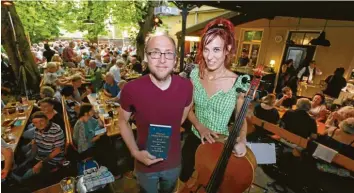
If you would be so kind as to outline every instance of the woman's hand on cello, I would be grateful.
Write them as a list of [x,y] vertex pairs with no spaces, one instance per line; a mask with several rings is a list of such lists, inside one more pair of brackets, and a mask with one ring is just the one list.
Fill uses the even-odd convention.
[[245,156],[246,152],[247,154],[246,144],[242,142],[238,142],[240,143],[235,144],[233,151],[234,155],[237,157],[241,157]]
[[204,140],[208,141],[210,143],[215,143],[215,141],[214,137],[217,138],[218,138],[218,134],[215,132],[207,128],[203,125],[199,125],[197,128],[198,132],[199,131],[201,142],[203,144],[205,143]]

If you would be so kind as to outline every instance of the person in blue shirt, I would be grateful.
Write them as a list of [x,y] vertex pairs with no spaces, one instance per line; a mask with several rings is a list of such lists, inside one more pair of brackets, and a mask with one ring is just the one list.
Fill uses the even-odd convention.
[[104,88],[104,94],[109,97],[117,96],[120,90],[120,88],[118,86],[117,82],[115,82],[113,74],[109,72],[109,73],[106,74]]
[[109,101],[119,102],[120,100],[120,98],[121,92],[127,82],[125,80],[121,80],[118,84],[118,86],[120,90],[119,92],[115,97],[108,100]]
[[80,108],[79,118],[74,127],[73,139],[77,147],[79,154],[83,153],[93,147],[96,141],[99,140],[102,135],[103,134],[95,136],[95,131],[99,129],[103,124],[93,117],[95,113],[93,108],[91,104],[82,104]]

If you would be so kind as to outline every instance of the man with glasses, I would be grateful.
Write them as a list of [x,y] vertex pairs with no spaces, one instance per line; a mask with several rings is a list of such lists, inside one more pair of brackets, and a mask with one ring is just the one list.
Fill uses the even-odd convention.
[[[121,109],[119,115],[119,127],[123,138],[133,156],[137,160],[135,167],[138,181],[140,186],[141,192],[153,193],[160,192],[169,193],[173,192],[180,172],[181,156],[180,127],[186,118],[191,107],[193,87],[190,81],[179,76],[172,74],[174,66],[176,65],[176,47],[172,38],[166,35],[157,35],[149,38],[146,43],[145,53],[150,73],[126,84],[121,94]],[[153,125],[158,125],[171,132],[169,139],[168,151],[165,159],[152,155],[152,153],[147,151],[147,146],[149,134]],[[133,133],[128,121],[133,112],[136,120],[138,138],[136,143]]]

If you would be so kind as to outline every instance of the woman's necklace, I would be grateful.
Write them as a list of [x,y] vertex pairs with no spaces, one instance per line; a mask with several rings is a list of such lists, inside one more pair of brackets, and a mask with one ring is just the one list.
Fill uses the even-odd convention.
[[213,81],[222,77],[223,77],[224,73],[225,75],[226,70],[224,68],[223,70],[220,74],[220,76],[217,76],[218,74],[215,75],[215,77],[209,75],[209,72],[207,75],[208,79],[206,80],[211,81]]

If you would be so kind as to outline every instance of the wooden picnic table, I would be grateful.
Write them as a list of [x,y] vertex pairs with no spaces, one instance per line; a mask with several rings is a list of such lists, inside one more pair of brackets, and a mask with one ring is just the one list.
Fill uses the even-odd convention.
[[48,187],[35,191],[34,193],[58,193],[62,192],[62,190],[60,186],[60,183],[56,183],[58,184],[54,184]]
[[[26,126],[29,119],[34,106],[35,101],[34,100],[30,100],[27,105],[25,105],[27,109],[26,109],[23,111],[25,112],[20,114],[16,109],[16,112],[12,114],[6,115],[4,115],[4,111],[2,112],[1,121],[1,132],[3,133],[7,127],[4,127],[2,126],[5,121],[10,120],[22,120],[21,125],[11,127],[11,133],[15,138],[14,142],[10,143],[13,145],[13,151],[15,151]],[[20,103],[16,102],[18,103],[8,103],[5,108],[18,107],[20,106]],[[14,104],[16,105],[11,105]]]
[[[98,111],[100,120],[103,122],[104,122],[104,116],[106,113],[107,115],[109,111],[115,111],[118,112],[114,115],[110,125],[109,126],[105,126],[107,130],[107,136],[113,136],[118,135],[120,134],[120,130],[118,126],[118,115],[120,107],[121,106],[115,107],[113,107],[105,103],[111,98],[103,94],[101,91],[99,95],[101,99],[97,100],[97,97],[96,97],[98,93],[92,94],[87,96],[88,99],[90,103],[94,107],[95,111]],[[136,125],[134,124],[132,124],[132,129],[136,129]],[[104,112],[100,112],[100,109],[104,109]]]
[[[104,113],[99,113],[99,116],[101,121],[104,122],[104,114],[107,114],[110,110],[118,112],[116,113],[117,114],[113,116],[113,121],[112,119],[111,125],[106,127],[107,131],[107,136],[113,136],[118,135],[120,134],[120,130],[118,124],[118,118],[119,114],[120,106],[116,107],[109,107],[109,105],[105,102],[111,98],[103,94],[103,92],[102,91],[100,95],[100,99],[98,102],[97,99],[96,94],[92,94],[87,96],[87,97],[90,102],[94,107],[95,111],[97,111],[99,112],[100,108],[104,109]],[[132,127],[133,130],[137,129],[137,127],[133,122]],[[180,132],[184,132],[185,131],[183,127],[180,127]]]

